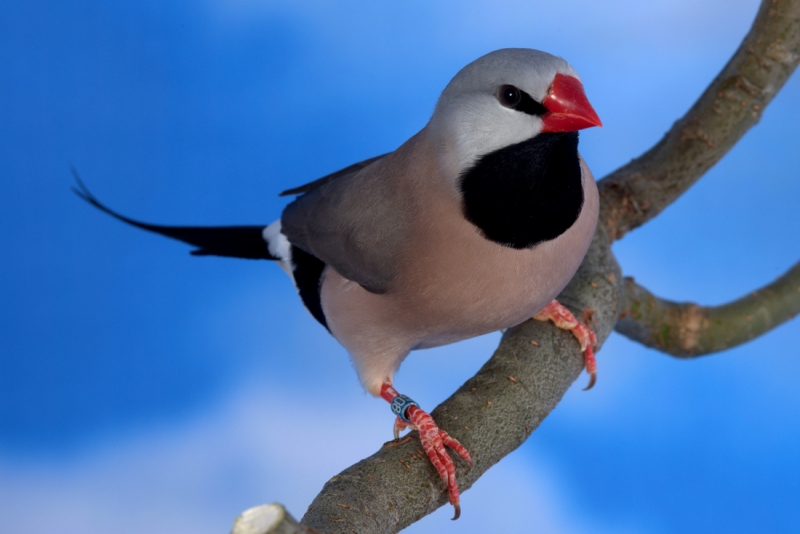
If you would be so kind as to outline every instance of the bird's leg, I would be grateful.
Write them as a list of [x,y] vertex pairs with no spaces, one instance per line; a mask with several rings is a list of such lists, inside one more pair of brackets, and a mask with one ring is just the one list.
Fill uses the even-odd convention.
[[571,331],[580,344],[581,351],[585,354],[585,367],[587,372],[590,376],[590,381],[585,390],[591,389],[595,384],[597,371],[594,350],[597,345],[597,341],[596,334],[588,327],[578,321],[571,312],[556,300],[553,300],[533,317],[537,320],[544,321],[551,320],[558,328]]
[[460,498],[455,473],[455,465],[444,447],[449,447],[453,449],[472,466],[472,460],[467,450],[456,440],[437,426],[430,415],[424,411],[413,401],[404,395],[400,395],[389,383],[384,383],[381,388],[380,396],[392,405],[392,410],[397,416],[394,426],[395,439],[399,437],[399,432],[408,427],[419,432],[421,443],[424,450],[448,489],[449,501],[454,507],[455,511],[454,520],[460,516]]

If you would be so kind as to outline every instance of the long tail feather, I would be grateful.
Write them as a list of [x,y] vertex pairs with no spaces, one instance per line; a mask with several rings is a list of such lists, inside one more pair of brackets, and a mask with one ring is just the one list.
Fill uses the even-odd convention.
[[260,259],[279,260],[270,253],[267,244],[263,237],[263,231],[266,225],[256,226],[230,226],[214,227],[192,226],[170,226],[149,224],[126,217],[112,210],[100,202],[89,190],[83,182],[75,168],[71,167],[71,171],[76,181],[77,187],[72,187],[73,192],[89,204],[119,220],[135,227],[187,243],[199,248],[190,252],[194,255],[211,255],[233,257],[249,259]]

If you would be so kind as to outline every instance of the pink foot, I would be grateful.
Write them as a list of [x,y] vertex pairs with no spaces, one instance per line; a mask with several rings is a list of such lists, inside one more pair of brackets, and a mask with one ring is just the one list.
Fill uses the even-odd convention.
[[594,349],[597,345],[597,341],[596,334],[589,328],[578,321],[573,314],[556,300],[553,300],[533,317],[537,320],[544,321],[551,320],[558,328],[571,331],[574,336],[578,341],[582,352],[584,352],[585,360],[585,367],[587,372],[590,376],[590,381],[585,390],[591,389],[595,385],[597,370]]
[[[418,431],[423,449],[445,483],[448,490],[449,501],[455,509],[453,520],[458,519],[460,515],[460,497],[455,474],[455,465],[444,447],[449,447],[453,449],[472,466],[473,462],[467,450],[456,440],[437,426],[430,415],[413,403],[404,409],[405,421],[401,416],[397,417],[394,426],[395,439],[399,436],[399,432],[407,428]],[[397,403],[398,398],[402,398],[390,384],[384,383],[381,390],[381,397],[394,405]]]

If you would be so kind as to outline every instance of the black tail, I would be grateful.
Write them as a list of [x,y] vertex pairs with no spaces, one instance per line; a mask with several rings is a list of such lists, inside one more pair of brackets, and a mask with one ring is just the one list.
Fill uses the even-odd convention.
[[191,227],[187,226],[166,226],[149,224],[134,220],[115,212],[101,203],[95,198],[82,181],[75,168],[70,167],[77,184],[72,190],[81,198],[93,206],[117,219],[133,226],[187,243],[199,248],[190,252],[194,255],[209,255],[224,256],[251,259],[264,259],[275,260],[279,259],[270,254],[266,243],[262,236],[262,232],[266,225],[256,226]]

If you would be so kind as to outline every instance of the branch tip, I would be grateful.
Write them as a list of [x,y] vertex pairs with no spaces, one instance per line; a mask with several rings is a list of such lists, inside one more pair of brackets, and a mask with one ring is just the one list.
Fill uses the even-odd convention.
[[677,303],[659,298],[629,277],[624,280],[623,299],[618,321],[615,327],[616,331],[635,341],[677,357],[690,358],[704,355],[734,347],[760,336],[796,316],[800,311],[800,266],[800,261],[773,282],[734,301],[720,306],[706,307],[691,303]]

